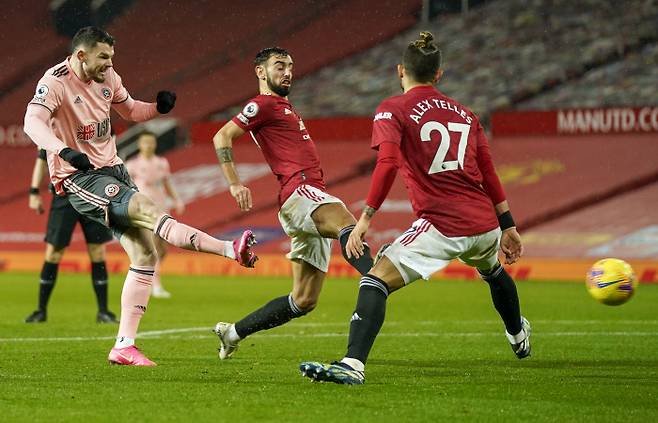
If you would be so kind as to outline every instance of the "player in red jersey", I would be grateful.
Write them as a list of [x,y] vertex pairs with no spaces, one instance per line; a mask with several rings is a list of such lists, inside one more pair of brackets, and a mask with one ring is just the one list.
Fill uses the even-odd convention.
[[487,139],[477,117],[462,105],[438,91],[434,86],[441,76],[441,54],[430,33],[422,32],[420,38],[407,47],[398,70],[404,94],[384,100],[375,113],[371,147],[379,152],[365,208],[348,241],[348,254],[359,256],[362,250],[362,237],[366,234],[371,220],[388,193],[400,167],[417,220],[385,250],[371,271],[361,279],[356,309],[351,319],[347,355],[339,362],[329,364],[306,362],[299,365],[303,375],[314,380],[348,384],[364,383],[365,362],[385,317],[386,300],[389,294],[420,278],[428,279],[431,274],[445,267],[455,258],[476,269],[489,285],[493,302],[505,325],[507,337],[517,358],[530,356],[530,325],[521,315],[515,283],[498,261],[498,247],[503,251],[507,265],[516,262],[523,253],[521,239],[515,227],[501,183],[494,169]]
[[131,262],[123,288],[121,300],[121,314],[117,340],[107,359],[114,364],[145,366],[155,366],[134,344],[139,323],[147,308],[156,260],[153,243],[154,235],[168,243],[185,249],[210,253],[237,260],[242,266],[253,267],[255,257],[249,248],[254,239],[251,231],[245,231],[241,237],[233,242],[219,240],[199,230],[178,222],[159,208],[150,198],[138,192],[122,161],[117,155],[116,142],[111,136],[110,109],[114,109],[125,119],[133,121],[145,121],[172,111],[176,98],[173,92],[159,91],[155,104],[134,100],[123,85],[121,78],[113,69],[114,39],[107,32],[95,27],[85,27],[78,31],[72,41],[72,55],[48,70],[40,80],[34,96],[27,106],[24,130],[34,143],[46,151],[51,180],[58,194],[67,196],[71,204],[79,214],[113,229]]
[[234,324],[219,322],[214,329],[220,339],[220,360],[229,357],[237,347],[239,341],[253,333],[278,326],[309,312],[316,306],[329,263],[332,239],[339,239],[345,259],[363,275],[372,267],[372,260],[366,243],[360,256],[347,257],[345,247],[356,221],[341,200],[327,193],[319,158],[314,143],[301,118],[287,99],[293,80],[293,60],[286,50],[276,47],[264,49],[256,55],[255,68],[260,94],[249,101],[240,113],[220,129],[214,138],[215,148],[225,176],[230,185],[230,191],[242,211],[249,211],[252,206],[251,191],[241,183],[235,169],[232,154],[232,142],[248,131],[261,149],[266,160],[280,183],[279,201],[280,209],[278,216],[283,229],[291,238],[291,250],[287,257],[292,261],[293,288],[290,294],[275,299]]

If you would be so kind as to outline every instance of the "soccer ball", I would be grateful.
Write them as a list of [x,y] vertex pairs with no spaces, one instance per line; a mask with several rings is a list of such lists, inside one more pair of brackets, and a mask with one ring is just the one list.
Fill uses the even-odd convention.
[[628,301],[633,295],[637,287],[638,283],[633,270],[631,266],[623,260],[612,258],[607,258],[598,261],[591,267],[587,274],[586,285],[589,293],[593,298],[602,303],[608,305],[620,305]]

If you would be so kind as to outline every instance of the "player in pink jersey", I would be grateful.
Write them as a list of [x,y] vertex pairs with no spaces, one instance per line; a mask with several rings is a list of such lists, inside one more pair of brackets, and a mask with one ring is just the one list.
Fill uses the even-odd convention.
[[472,112],[434,88],[441,76],[441,53],[429,32],[422,32],[420,38],[406,48],[398,71],[404,94],[385,99],[376,111],[373,124],[372,147],[379,152],[365,208],[348,242],[348,254],[359,256],[363,250],[361,238],[366,234],[371,220],[388,193],[400,167],[417,220],[386,249],[371,271],[361,279],[356,308],[351,319],[347,354],[341,361],[331,364],[304,362],[300,366],[303,375],[314,380],[346,384],[363,384],[366,358],[384,321],[387,298],[389,294],[420,278],[428,279],[431,274],[445,267],[455,258],[476,269],[489,285],[493,302],[505,325],[507,338],[518,359],[530,356],[530,324],[521,315],[515,283],[498,261],[499,245],[508,265],[516,262],[523,253],[521,239],[515,227],[501,183],[494,169],[487,139],[477,117]]
[[[173,203],[176,213],[180,215],[184,212],[185,206],[175,189],[170,179],[171,174],[168,159],[156,155],[157,141],[156,135],[149,131],[143,131],[137,138],[139,153],[125,163],[129,174],[137,186],[140,192],[151,198],[158,207],[165,212],[169,212],[168,200]],[[152,287],[152,296],[156,298],[170,298],[171,294],[163,288],[160,276],[160,267],[167,253],[167,244],[160,237],[154,237],[154,244],[157,254],[157,260]]]
[[234,324],[219,322],[214,329],[220,340],[220,360],[229,357],[238,346],[238,342],[253,333],[278,326],[315,309],[329,263],[332,239],[339,239],[345,259],[363,275],[372,267],[372,260],[366,243],[362,255],[347,257],[345,247],[356,220],[341,200],[327,193],[319,158],[314,143],[301,118],[287,99],[293,80],[293,60],[286,50],[274,47],[264,49],[255,56],[255,72],[258,79],[260,95],[250,100],[239,114],[221,128],[214,138],[216,151],[231,192],[241,210],[248,211],[252,206],[251,191],[240,182],[233,163],[232,142],[248,131],[257,143],[280,184],[279,200],[280,210],[278,215],[281,225],[291,239],[291,251],[287,256],[292,263],[293,286],[291,294],[276,298]]
[[242,266],[253,267],[256,258],[249,248],[254,241],[252,231],[245,231],[240,238],[232,242],[219,240],[199,230],[180,223],[162,211],[146,196],[138,192],[116,152],[116,145],[110,134],[110,108],[114,109],[127,120],[142,121],[167,113],[175,106],[175,93],[164,91],[158,92],[156,103],[146,103],[132,99],[113,68],[114,40],[107,32],[95,27],[84,27],[72,39],[72,55],[46,72],[38,83],[35,95],[26,108],[24,131],[38,146],[46,150],[51,179],[58,194],[66,194],[72,206],[82,215],[102,223],[113,229],[131,262],[122,292],[120,322],[117,340],[108,357],[110,363],[129,365],[156,365],[135,347],[134,341],[139,323],[148,303],[156,259],[153,244],[154,235],[173,245],[189,250],[200,251],[236,259]]

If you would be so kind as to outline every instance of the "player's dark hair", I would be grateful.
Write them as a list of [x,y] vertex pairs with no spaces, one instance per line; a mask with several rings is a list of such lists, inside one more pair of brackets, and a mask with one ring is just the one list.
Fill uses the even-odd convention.
[[113,46],[115,41],[111,35],[102,29],[97,27],[90,26],[84,27],[77,31],[72,40],[71,45],[73,53],[80,45],[82,45],[87,48],[94,48],[97,43],[104,43]]
[[424,31],[420,33],[420,39],[414,41],[408,45],[403,54],[403,64],[406,72],[410,73],[410,76],[416,81],[420,83],[426,83],[433,82],[437,72],[441,65],[441,52],[434,41],[434,37],[430,32]]
[[257,66],[262,65],[271,57],[274,56],[290,56],[289,52],[285,49],[280,47],[270,47],[263,49],[257,53],[253,63]]

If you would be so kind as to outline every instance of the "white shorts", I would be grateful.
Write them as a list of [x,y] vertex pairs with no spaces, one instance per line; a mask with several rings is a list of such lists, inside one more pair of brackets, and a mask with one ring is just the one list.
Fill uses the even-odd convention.
[[291,251],[285,256],[289,259],[300,259],[326,273],[328,271],[332,240],[323,237],[319,234],[311,215],[320,205],[332,203],[343,203],[341,200],[309,185],[300,185],[285,202],[278,213],[278,217],[282,227],[291,240]]
[[411,228],[398,237],[384,253],[401,274],[406,284],[410,283],[420,278],[427,279],[434,273],[444,268],[454,259],[458,259],[469,266],[488,271],[498,263],[498,250],[501,234],[501,229],[497,228],[485,233],[471,236],[455,237],[447,237],[441,233],[428,221],[421,218],[414,222]]

